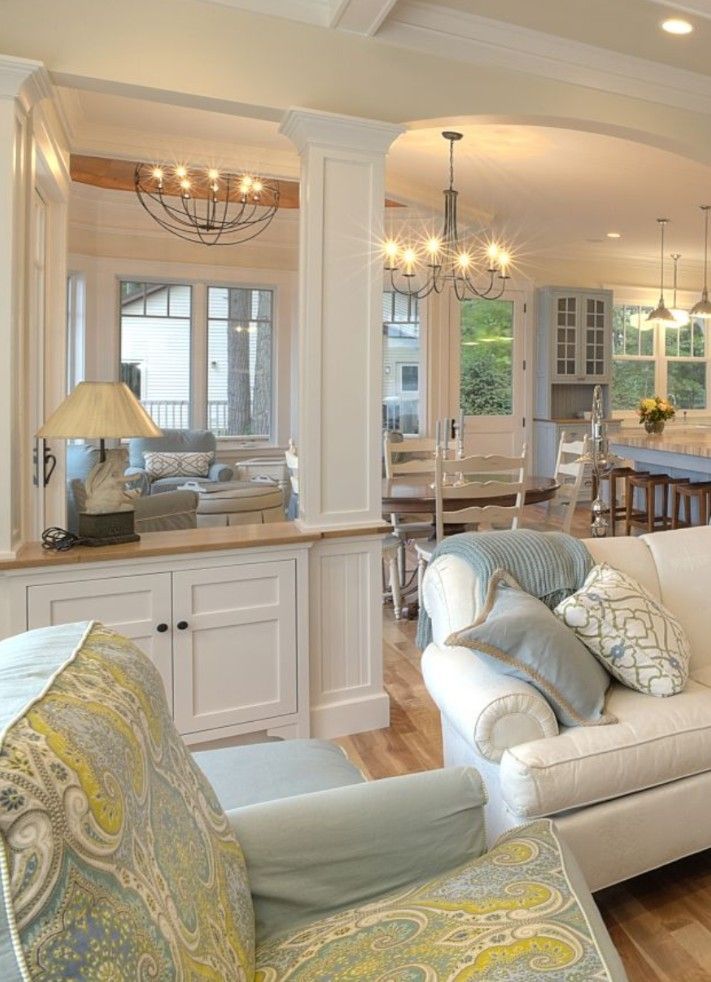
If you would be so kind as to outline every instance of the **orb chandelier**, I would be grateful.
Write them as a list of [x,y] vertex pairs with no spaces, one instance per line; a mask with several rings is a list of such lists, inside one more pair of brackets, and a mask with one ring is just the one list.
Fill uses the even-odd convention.
[[135,168],[134,182],[136,194],[144,208],[161,227],[185,240],[210,246],[239,244],[257,236],[267,228],[276,213],[279,202],[279,183],[247,174],[238,175],[221,173],[217,169],[180,166],[169,168],[139,163]]
[[[461,132],[445,131],[441,134],[449,143],[449,188],[444,190],[444,211],[442,231],[438,237],[430,237],[421,242],[403,244],[392,238],[384,243],[385,267],[392,289],[401,295],[423,299],[433,292],[440,293],[450,283],[458,300],[478,298],[492,300],[499,299],[504,293],[511,263],[511,254],[494,242],[480,242],[464,245],[460,244],[457,223],[457,204],[458,192],[454,187],[454,144],[463,138]],[[477,252],[482,252],[478,261]]]

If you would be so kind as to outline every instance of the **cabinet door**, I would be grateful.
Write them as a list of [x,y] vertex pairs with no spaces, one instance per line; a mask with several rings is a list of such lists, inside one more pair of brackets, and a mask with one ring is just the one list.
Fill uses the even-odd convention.
[[[162,677],[171,711],[173,700],[171,626],[171,580],[169,572],[155,575],[147,574],[73,581],[27,586],[28,629],[87,620],[97,620],[134,641],[152,660]],[[157,631],[158,624],[165,624],[168,628],[163,632]]]
[[594,382],[607,381],[609,360],[608,353],[610,334],[610,313],[609,304],[604,297],[591,295],[582,297],[584,325],[581,335],[582,346],[581,355],[581,372],[585,377],[585,381]]
[[552,348],[553,378],[558,381],[575,381],[580,373],[578,362],[580,311],[581,297],[575,293],[554,295],[553,300]]
[[184,734],[273,718],[297,712],[297,677],[295,561],[286,560],[182,571],[173,573],[175,720],[179,731]]

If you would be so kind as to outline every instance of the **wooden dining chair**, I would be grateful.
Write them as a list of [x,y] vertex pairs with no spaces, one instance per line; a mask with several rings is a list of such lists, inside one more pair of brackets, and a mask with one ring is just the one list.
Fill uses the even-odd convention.
[[[424,438],[412,438],[396,440],[391,430],[383,433],[383,453],[385,474],[386,478],[391,479],[403,476],[415,477],[419,476],[431,483],[434,479],[435,453],[436,445],[434,439]],[[406,545],[409,540],[431,537],[433,525],[432,517],[428,514],[403,516],[393,512],[389,516],[394,535],[399,539],[398,559],[401,584],[406,581]]]
[[[418,567],[418,599],[421,603],[424,574],[435,547],[444,538],[446,525],[469,525],[479,529],[482,524],[491,527],[517,529],[523,514],[527,469],[527,445],[524,443],[520,456],[481,455],[449,460],[438,456],[435,461],[435,543],[417,543]],[[487,504],[471,504],[472,501],[490,502],[497,498],[514,498],[513,505]],[[467,501],[465,507],[456,507],[457,502]]]
[[559,485],[555,497],[548,502],[547,511],[549,518],[553,508],[564,507],[561,530],[570,534],[576,505],[582,498],[586,488],[592,485],[591,464],[587,464],[579,459],[588,454],[590,447],[590,437],[586,434],[582,440],[569,440],[567,433],[563,430],[559,444],[554,478]]

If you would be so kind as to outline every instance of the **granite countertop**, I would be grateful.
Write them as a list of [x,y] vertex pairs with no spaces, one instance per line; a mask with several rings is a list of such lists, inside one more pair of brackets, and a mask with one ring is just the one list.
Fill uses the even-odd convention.
[[707,458],[711,458],[711,425],[681,426],[677,424],[667,424],[662,434],[647,434],[641,425],[636,429],[625,427],[609,439],[616,446],[625,446]]

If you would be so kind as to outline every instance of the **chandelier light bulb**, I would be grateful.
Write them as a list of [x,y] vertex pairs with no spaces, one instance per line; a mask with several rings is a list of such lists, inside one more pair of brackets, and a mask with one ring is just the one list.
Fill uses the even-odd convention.
[[396,241],[391,239],[385,242],[383,250],[386,258],[391,262],[397,259],[399,251],[399,247]]
[[219,178],[219,171],[213,168],[208,170],[208,179],[213,182],[216,182]]
[[244,195],[248,193],[252,186],[252,178],[246,175],[241,178],[239,188],[240,192]]
[[251,190],[255,195],[259,195],[263,189],[263,185],[261,181],[257,179],[252,181]]
[[441,243],[438,237],[432,237],[427,241],[426,248],[427,252],[431,258],[436,258],[441,250]]
[[511,258],[510,254],[506,251],[502,251],[498,253],[498,261],[500,269],[502,275],[506,275],[507,269],[511,262]]
[[191,186],[190,182],[186,177],[180,181],[180,185],[181,189],[185,192],[189,191]]
[[158,182],[162,181],[164,175],[163,170],[159,167],[155,167],[152,171],[152,175]]
[[491,264],[495,263],[499,257],[499,246],[493,242],[488,245],[486,252],[488,258]]
[[468,253],[464,252],[460,252],[457,257],[457,264],[461,270],[466,270],[469,266],[471,262],[471,258]]
[[406,268],[406,272],[408,275],[412,274],[414,265],[415,265],[417,259],[417,255],[414,249],[408,246],[403,253],[403,261]]
[[176,177],[179,179],[183,179],[187,177],[187,170],[184,165],[178,165],[175,170]]

